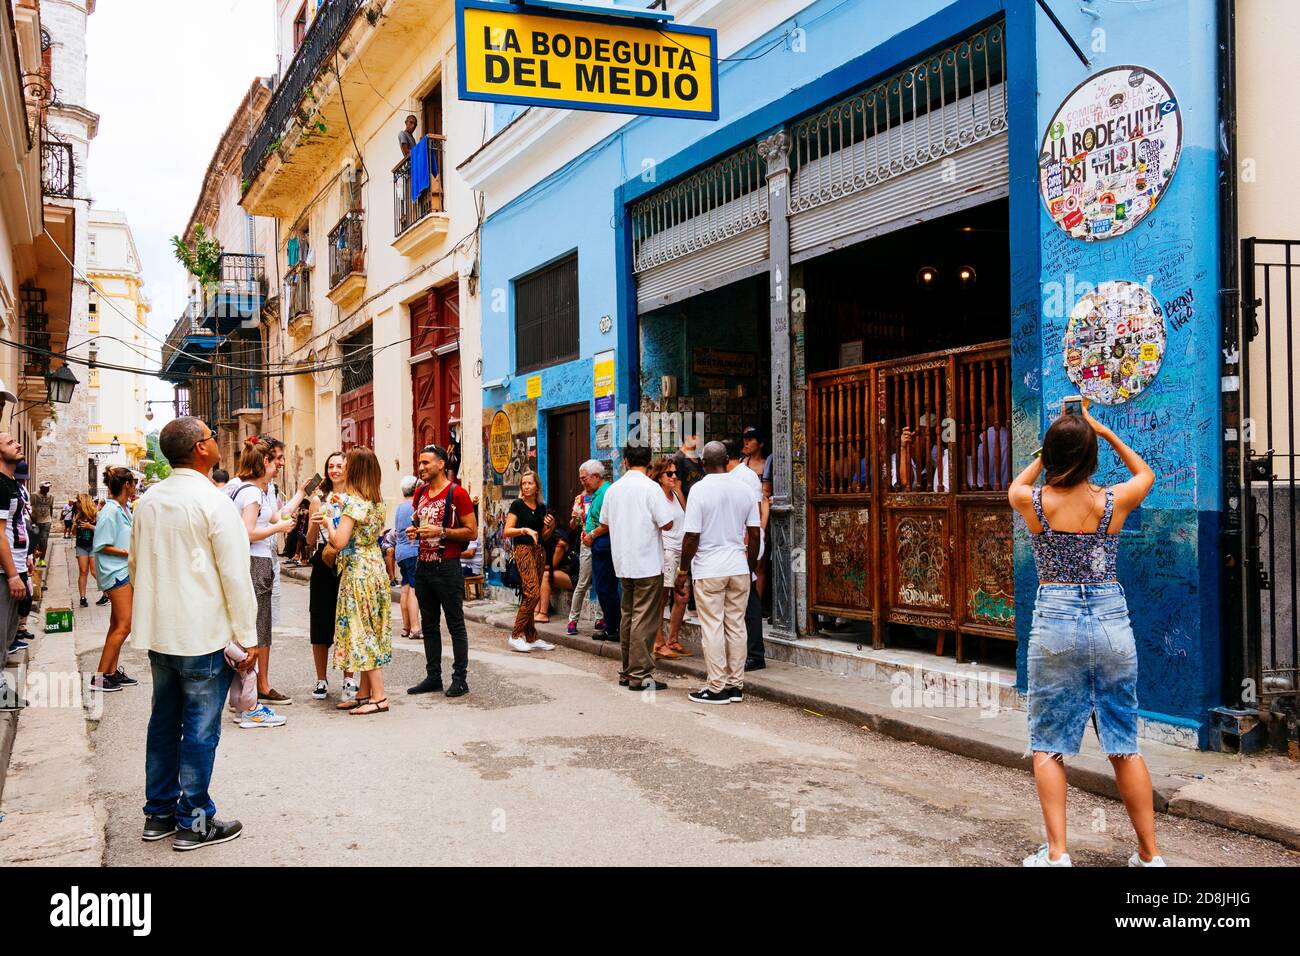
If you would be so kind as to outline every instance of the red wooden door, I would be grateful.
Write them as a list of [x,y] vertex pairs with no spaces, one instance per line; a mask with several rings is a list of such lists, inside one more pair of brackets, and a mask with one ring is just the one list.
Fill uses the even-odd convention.
[[340,398],[341,448],[345,451],[354,446],[359,445],[374,449],[374,407],[373,384],[367,384],[358,388],[342,393]]
[[462,419],[460,387],[460,358],[458,348],[459,322],[458,288],[454,285],[441,289],[433,289],[411,304],[411,351],[413,356],[427,356],[412,365],[413,460],[425,445],[436,443],[446,446],[450,439],[450,422]]

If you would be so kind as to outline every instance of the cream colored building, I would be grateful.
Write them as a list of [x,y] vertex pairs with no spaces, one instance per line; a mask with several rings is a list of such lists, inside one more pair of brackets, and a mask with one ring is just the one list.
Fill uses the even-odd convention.
[[[100,363],[134,367],[157,367],[158,343],[149,335],[147,325],[150,308],[143,295],[141,261],[129,223],[123,212],[92,209],[89,215],[87,273],[92,284],[88,306],[88,328]],[[147,382],[140,375],[107,368],[95,368],[87,371],[88,435],[89,453],[99,464],[101,488],[103,468],[114,464],[139,469],[140,459],[146,456],[144,419]]]
[[[1300,5],[1290,0],[1236,0],[1236,67],[1238,230],[1242,238],[1300,240],[1300,194],[1295,187],[1294,160],[1300,153],[1300,109],[1293,89],[1276,81],[1279,64],[1290,63],[1300,31]],[[1261,308],[1258,315],[1261,334],[1250,343],[1251,409],[1255,413],[1254,446],[1257,454],[1274,449],[1273,471],[1282,482],[1291,477],[1293,438],[1287,427],[1287,415],[1300,416],[1294,389],[1300,382],[1288,378],[1287,369],[1300,376],[1300,306],[1293,305],[1290,361],[1287,356],[1285,315],[1289,300],[1279,279],[1287,273],[1284,248],[1261,245],[1258,259],[1273,264],[1268,270],[1273,286],[1268,309]],[[1266,411],[1269,405],[1266,347],[1270,326],[1272,333],[1272,403],[1274,422],[1272,434],[1267,436]],[[1256,270],[1257,295],[1263,296],[1263,267]]]
[[[479,208],[455,167],[482,145],[487,127],[485,105],[457,100],[454,4],[451,0],[341,0],[321,6],[299,0],[277,0],[278,39],[282,76],[244,158],[243,205],[250,213],[277,219],[271,311],[281,333],[268,329],[268,358],[274,367],[336,365],[349,358],[345,366],[275,381],[267,388],[266,429],[284,436],[293,480],[320,470],[329,451],[355,443],[372,445],[383,467],[385,496],[396,501],[401,476],[412,473],[415,448],[430,441],[446,442],[456,430],[462,438],[462,481],[474,495],[481,491],[480,294],[477,283]],[[404,155],[398,137],[408,113],[418,116],[417,145],[433,166],[427,186]]]
[[266,420],[267,389],[280,390],[280,380],[266,377],[267,357],[274,339],[284,335],[277,322],[266,323],[263,314],[268,292],[276,286],[275,220],[249,214],[241,205],[241,169],[245,146],[271,97],[269,78],[257,78],[250,85],[217,144],[200,187],[198,198],[182,233],[192,248],[198,226],[222,245],[221,281],[205,291],[194,277],[190,277],[190,301],[178,319],[163,349],[163,377],[177,385],[178,413],[196,415],[211,424],[221,449],[221,466],[234,474],[245,438],[267,431],[278,434],[280,422]]

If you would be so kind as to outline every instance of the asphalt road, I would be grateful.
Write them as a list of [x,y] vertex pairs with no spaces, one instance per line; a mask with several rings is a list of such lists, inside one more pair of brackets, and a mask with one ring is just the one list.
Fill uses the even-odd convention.
[[[458,700],[404,695],[423,672],[423,652],[414,642],[396,641],[395,662],[386,671],[392,711],[355,719],[334,710],[340,675],[333,673],[330,700],[311,700],[312,664],[306,633],[307,586],[285,580],[282,620],[294,625],[276,630],[272,684],[295,699],[283,728],[244,730],[226,720],[211,786],[221,819],[241,819],[246,831],[240,840],[185,855],[140,839],[149,684],[145,655],[127,648],[124,666],[143,681],[139,687],[108,696],[94,736],[97,795],[108,809],[106,863],[114,865],[605,864],[1016,865],[1042,841],[1041,821],[1030,775],[896,740],[789,707],[750,698],[740,705],[709,707],[689,702],[690,682],[669,676],[670,689],[648,697],[619,688],[612,662],[567,649],[524,655],[508,651],[502,631],[471,623],[470,695]],[[1161,848],[1170,865],[1300,865],[1300,855],[1267,841],[1184,819],[1161,816],[1158,823]],[[1071,793],[1071,851],[1077,866],[1123,866],[1134,846],[1122,804],[1085,794]]]

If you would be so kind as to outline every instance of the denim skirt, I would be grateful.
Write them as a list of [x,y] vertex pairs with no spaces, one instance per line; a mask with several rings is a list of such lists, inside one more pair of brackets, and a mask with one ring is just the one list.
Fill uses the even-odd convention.
[[1029,728],[1031,751],[1065,755],[1077,754],[1088,719],[1092,718],[1102,752],[1110,756],[1137,754],[1137,653],[1123,587],[1117,583],[1100,584],[1040,584],[1033,613],[1028,654]]

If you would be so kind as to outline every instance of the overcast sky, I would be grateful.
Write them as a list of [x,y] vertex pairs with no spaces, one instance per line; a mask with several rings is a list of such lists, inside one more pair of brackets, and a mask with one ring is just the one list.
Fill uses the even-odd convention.
[[[89,20],[87,107],[101,116],[98,134],[91,144],[88,165],[90,195],[96,208],[120,210],[127,214],[142,261],[146,294],[153,305],[150,325],[155,334],[165,338],[184,308],[185,274],[170,252],[170,236],[182,232],[193,208],[212,153],[254,76],[274,73],[274,0],[101,0]],[[173,391],[168,383],[152,380],[149,398],[171,401]],[[155,406],[151,430],[171,418],[171,407]]]

